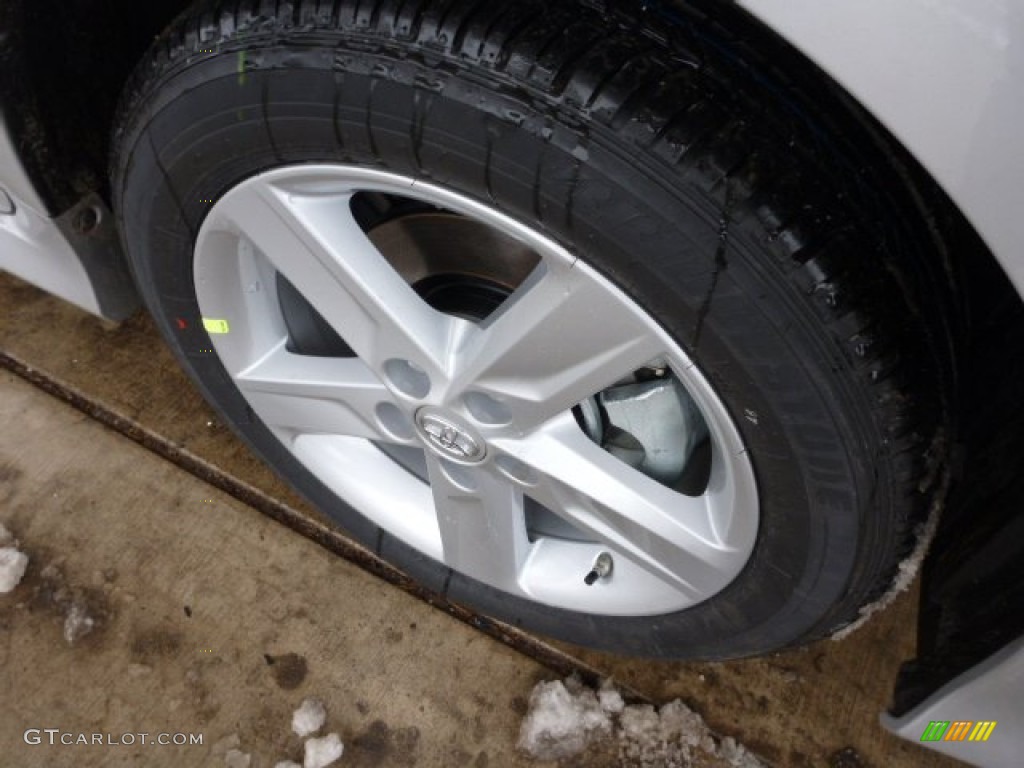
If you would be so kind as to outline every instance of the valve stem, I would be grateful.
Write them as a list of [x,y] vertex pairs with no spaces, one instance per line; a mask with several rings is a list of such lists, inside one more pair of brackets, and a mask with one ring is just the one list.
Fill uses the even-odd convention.
[[585,584],[589,586],[594,584],[600,578],[606,578],[611,572],[613,568],[613,560],[611,555],[606,552],[602,552],[596,558],[591,570],[584,578]]

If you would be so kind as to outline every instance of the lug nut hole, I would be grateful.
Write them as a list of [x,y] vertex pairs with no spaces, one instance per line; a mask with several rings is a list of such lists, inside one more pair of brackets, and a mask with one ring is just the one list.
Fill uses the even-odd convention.
[[415,431],[410,419],[393,403],[385,402],[377,405],[375,409],[376,416],[382,429],[394,438],[401,440],[411,440],[415,435]]
[[426,397],[430,390],[431,384],[429,377],[420,367],[410,361],[399,359],[392,359],[385,362],[384,371],[387,379],[396,390],[410,398],[419,399]]
[[512,420],[512,414],[507,405],[491,396],[481,392],[469,392],[463,397],[466,408],[476,421],[486,425],[497,426],[509,424]]

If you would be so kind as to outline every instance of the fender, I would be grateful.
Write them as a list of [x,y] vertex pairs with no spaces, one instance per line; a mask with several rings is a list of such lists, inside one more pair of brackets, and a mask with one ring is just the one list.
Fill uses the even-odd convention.
[[736,0],[738,5],[794,46],[844,88],[903,145],[946,191],[988,246],[1020,294],[1024,295],[1024,161],[1024,99],[1020,99],[1020,85],[1024,80],[1024,6],[1007,0],[816,0]]

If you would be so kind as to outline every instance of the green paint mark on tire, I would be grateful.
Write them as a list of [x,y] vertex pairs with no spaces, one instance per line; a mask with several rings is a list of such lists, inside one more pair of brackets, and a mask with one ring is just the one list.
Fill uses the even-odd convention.
[[203,326],[206,331],[211,334],[227,334],[230,330],[228,322],[223,319],[203,318]]

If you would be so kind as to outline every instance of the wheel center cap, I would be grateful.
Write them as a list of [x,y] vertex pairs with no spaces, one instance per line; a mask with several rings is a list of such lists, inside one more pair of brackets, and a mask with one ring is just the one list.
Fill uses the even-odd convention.
[[482,439],[466,426],[448,414],[424,408],[416,413],[416,422],[421,436],[430,448],[443,457],[462,463],[476,463],[482,460],[486,454],[486,446]]

